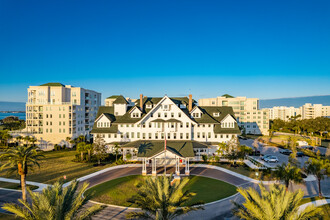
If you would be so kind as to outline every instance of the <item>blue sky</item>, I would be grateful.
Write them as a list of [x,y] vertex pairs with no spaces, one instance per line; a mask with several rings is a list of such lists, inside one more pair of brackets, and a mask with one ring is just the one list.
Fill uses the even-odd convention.
[[136,99],[140,93],[150,96],[160,96],[164,95],[179,96],[192,93],[195,98],[215,97],[227,93],[237,96],[265,98],[293,97],[330,94],[330,0],[257,1],[235,0],[197,1],[193,0],[167,1],[158,0],[122,1],[85,1],[81,0],[69,1],[45,1],[1,0],[0,5],[0,101],[26,101],[28,85],[37,85],[49,82],[59,82],[95,90],[102,93],[102,98],[114,94],[122,94]]

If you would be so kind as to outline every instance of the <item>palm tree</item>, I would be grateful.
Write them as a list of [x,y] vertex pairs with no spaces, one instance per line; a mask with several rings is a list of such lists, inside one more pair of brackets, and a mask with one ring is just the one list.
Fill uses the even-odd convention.
[[86,143],[85,148],[88,152],[88,160],[90,163],[91,159],[91,152],[93,149],[93,148],[92,144],[87,144]]
[[19,135],[20,136],[15,137],[15,138],[18,142],[20,145],[22,140],[23,138],[23,137]]
[[317,158],[309,158],[309,160],[305,162],[305,168],[307,173],[310,174],[314,175],[317,179],[318,180],[319,196],[322,197],[321,186],[321,180],[325,178],[324,177],[325,175],[329,176],[330,174],[330,164],[329,160],[325,159],[324,160],[322,159],[318,156]]
[[22,139],[26,141],[26,147],[30,141],[30,136],[26,136]]
[[226,152],[228,152],[228,146],[225,142],[221,142],[220,144],[219,142],[219,146],[216,152],[218,154],[216,155],[222,156],[224,156],[222,155]]
[[31,204],[22,200],[19,200],[20,205],[7,203],[2,207],[5,210],[14,214],[18,217],[25,219],[34,220],[44,219],[51,220],[81,219],[90,219],[90,217],[103,208],[99,205],[95,205],[87,209],[82,210],[83,205],[87,203],[90,198],[90,194],[84,193],[88,186],[85,182],[82,187],[78,187],[78,181],[73,181],[68,187],[64,188],[63,189],[63,185],[58,182],[53,185],[48,187],[44,189],[42,193],[33,192],[28,188],[28,192],[31,199]]
[[35,142],[37,142],[37,139],[35,137],[31,137],[30,140],[30,141],[34,146]]
[[119,152],[120,148],[119,144],[117,143],[118,142],[114,143],[113,151],[114,149],[116,157],[116,163],[117,161],[117,156]]
[[239,188],[238,191],[245,199],[245,203],[240,204],[233,202],[236,207],[233,211],[235,215],[242,219],[253,220],[280,220],[285,219],[298,220],[315,218],[321,216],[322,212],[322,208],[316,208],[314,205],[306,207],[304,210],[299,210],[300,203],[302,199],[304,194],[302,190],[299,190],[294,192],[286,191],[285,186],[276,184],[270,185],[268,190],[260,183],[260,193],[255,189],[251,188],[251,187],[247,189]]
[[2,138],[4,141],[6,146],[8,146],[8,144],[9,140],[13,137],[7,132],[9,131],[5,131],[2,136]]
[[40,166],[38,162],[44,156],[39,153],[41,152],[37,152],[38,147],[34,146],[18,146],[16,147],[8,149],[8,150],[4,153],[0,155],[0,161],[4,161],[5,163],[1,166],[0,170],[1,170],[7,167],[9,168],[7,172],[10,173],[17,171],[21,178],[22,197],[23,201],[26,201],[26,176],[28,173],[28,168],[32,167],[34,165]]
[[177,182],[171,183],[172,175],[168,177],[164,175],[160,177],[152,177],[146,178],[137,194],[133,199],[136,205],[141,208],[144,212],[134,212],[128,213],[126,217],[132,219],[157,219],[168,220],[173,219],[178,216],[193,211],[200,209],[203,209],[203,202],[199,202],[191,205],[186,205],[187,202],[193,198],[197,194],[187,191],[182,190],[189,180],[189,178],[183,178],[181,182]]
[[81,153],[81,160],[82,162],[84,158],[83,157],[84,152],[86,149],[86,143],[85,142],[81,142],[77,144],[77,151]]
[[301,183],[303,180],[301,174],[301,169],[295,166],[292,166],[291,163],[288,163],[287,166],[284,162],[282,165],[278,165],[275,171],[274,172],[275,178],[284,181],[286,189],[288,190],[289,185],[291,181],[295,182],[296,183]]

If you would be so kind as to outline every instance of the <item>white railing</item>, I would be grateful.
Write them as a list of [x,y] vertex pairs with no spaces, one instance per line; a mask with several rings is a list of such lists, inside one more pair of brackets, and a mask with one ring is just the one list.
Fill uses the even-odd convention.
[[26,102],[27,105],[71,105],[69,104],[74,105],[78,105],[77,103],[65,102]]

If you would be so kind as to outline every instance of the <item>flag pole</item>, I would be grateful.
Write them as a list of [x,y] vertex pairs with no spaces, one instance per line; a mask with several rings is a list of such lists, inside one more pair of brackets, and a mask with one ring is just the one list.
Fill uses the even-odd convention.
[[165,139],[164,144],[164,152],[165,150],[164,155],[165,157],[164,162],[165,160],[164,167],[164,172],[166,176],[166,161],[167,163],[166,158],[166,143],[167,145],[166,140],[166,133],[164,130],[164,135]]

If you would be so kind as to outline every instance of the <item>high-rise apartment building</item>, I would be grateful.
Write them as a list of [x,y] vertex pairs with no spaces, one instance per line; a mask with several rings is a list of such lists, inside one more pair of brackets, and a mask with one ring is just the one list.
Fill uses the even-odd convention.
[[233,108],[235,116],[242,130],[247,134],[268,134],[269,126],[269,111],[264,109],[259,109],[259,98],[235,97],[221,96],[221,97],[201,99],[200,98],[198,102],[200,106],[230,106]]
[[89,139],[89,133],[93,126],[97,111],[101,103],[101,94],[97,92],[78,87],[74,87],[69,85],[64,85],[60,83],[48,83],[38,86],[30,86],[28,89],[28,100],[26,104],[26,131],[33,134],[38,140],[42,144],[46,142],[48,144],[56,144],[65,145],[67,137],[75,138],[81,135],[87,136]]
[[306,103],[306,104],[300,107],[301,119],[310,119],[318,117],[325,117],[330,116],[330,106],[324,106],[321,104],[316,104],[312,105],[311,103]]
[[272,108],[267,108],[269,111],[269,118],[270,120],[279,119],[286,121],[290,120],[293,117],[297,117],[295,116],[301,115],[300,109],[299,108],[282,106],[276,106]]

